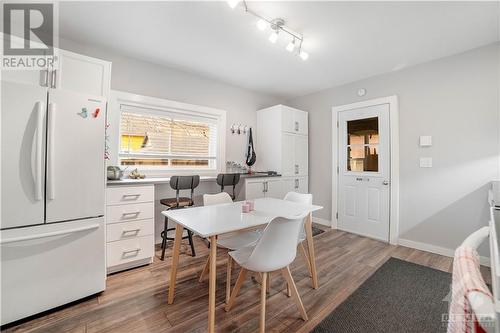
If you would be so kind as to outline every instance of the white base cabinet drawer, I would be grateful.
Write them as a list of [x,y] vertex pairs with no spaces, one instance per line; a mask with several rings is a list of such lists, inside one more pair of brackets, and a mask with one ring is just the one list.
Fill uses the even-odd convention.
[[123,240],[107,243],[106,250],[107,268],[128,263],[139,260],[153,257],[154,253],[154,245],[153,234],[148,236],[138,237],[131,239]]
[[112,205],[127,204],[147,202],[154,202],[154,185],[148,185],[146,186],[117,186],[107,187],[107,191],[106,195],[107,205]]
[[133,220],[150,219],[154,218],[154,203],[138,203],[136,204],[121,205],[111,206],[107,206],[106,211],[107,215],[106,218],[107,224],[122,222],[132,221]]
[[148,220],[143,220],[126,222],[109,224],[105,227],[107,232],[106,237],[108,243],[111,242],[145,236],[154,235],[154,219],[146,219]]

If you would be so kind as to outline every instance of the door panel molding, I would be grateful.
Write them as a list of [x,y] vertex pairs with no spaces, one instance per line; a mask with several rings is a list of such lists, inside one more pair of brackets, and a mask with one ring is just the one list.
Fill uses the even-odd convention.
[[339,169],[338,140],[338,120],[339,112],[380,105],[385,104],[389,104],[390,150],[390,190],[389,219],[390,223],[389,232],[389,242],[397,245],[399,237],[399,104],[397,94],[392,96],[384,97],[343,105],[332,107],[332,228],[336,230],[338,221],[336,217],[336,213],[345,207],[339,207],[338,194],[339,177],[338,176]]

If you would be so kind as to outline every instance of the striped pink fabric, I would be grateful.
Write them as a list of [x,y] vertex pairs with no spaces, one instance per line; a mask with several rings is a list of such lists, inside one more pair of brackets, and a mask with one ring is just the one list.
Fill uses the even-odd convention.
[[468,246],[461,246],[455,252],[453,267],[452,290],[452,297],[449,312],[447,333],[470,333],[474,332],[473,327],[480,327],[475,325],[476,320],[469,303],[467,297],[470,292],[475,291],[483,293],[492,299],[492,296],[485,283],[481,275],[479,267],[480,267],[479,256],[476,250]]

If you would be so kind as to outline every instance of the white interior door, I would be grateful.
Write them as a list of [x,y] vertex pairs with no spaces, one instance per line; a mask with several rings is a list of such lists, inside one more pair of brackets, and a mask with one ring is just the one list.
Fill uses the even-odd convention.
[[1,81],[1,88],[1,149],[1,229],[23,226],[27,226],[44,223],[44,208],[45,132],[47,88],[34,85]]
[[106,105],[102,97],[94,97],[61,90],[56,89],[50,90],[49,97],[47,136],[47,162],[46,223],[100,216],[104,215],[104,203],[105,175],[104,168],[105,112]]
[[390,166],[390,144],[389,103],[339,112],[338,144],[339,171],[338,200],[339,207],[338,218],[338,225],[339,229],[389,242]]

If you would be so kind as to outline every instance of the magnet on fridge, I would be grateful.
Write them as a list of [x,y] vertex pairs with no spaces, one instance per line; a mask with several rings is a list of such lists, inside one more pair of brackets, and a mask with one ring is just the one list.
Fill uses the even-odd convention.
[[92,114],[93,118],[97,118],[100,112],[100,108],[96,108],[94,112]]
[[86,109],[85,107],[81,109],[81,112],[77,113],[80,117],[85,118],[87,118],[88,117],[87,108]]

